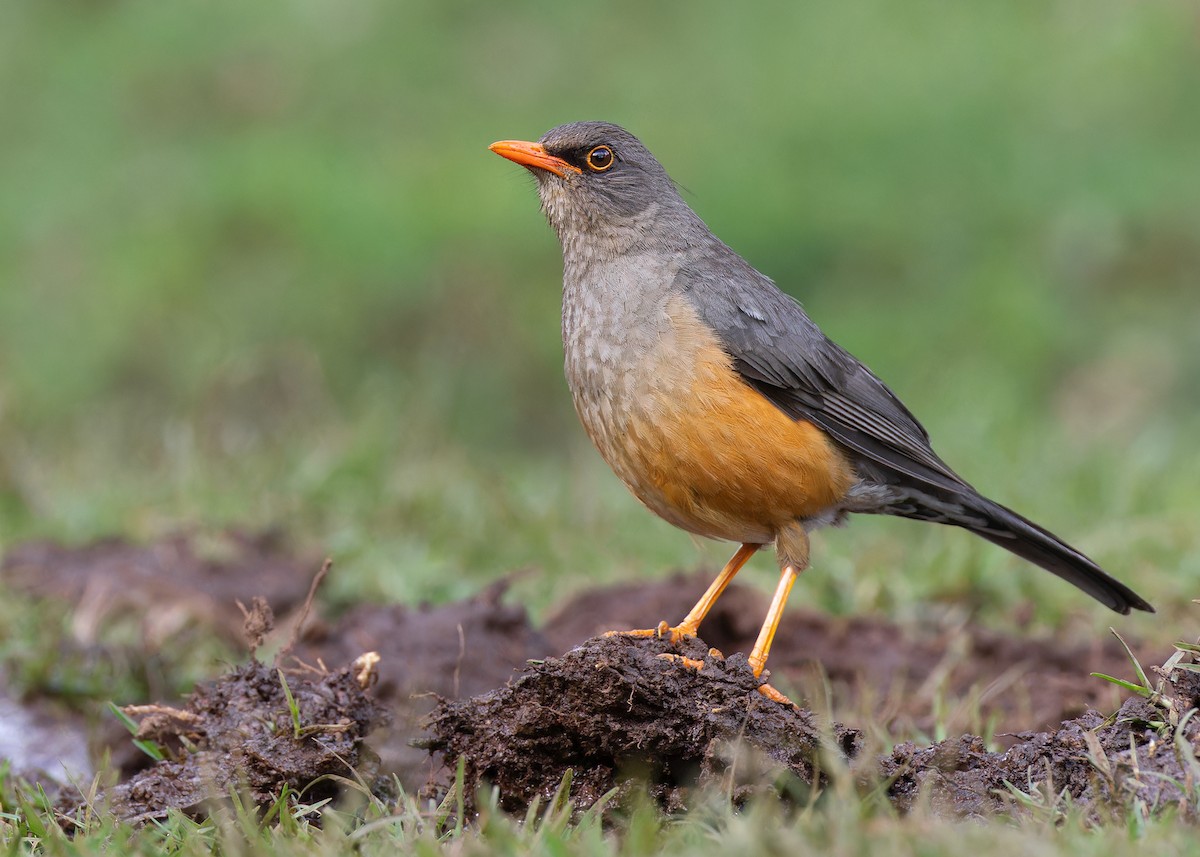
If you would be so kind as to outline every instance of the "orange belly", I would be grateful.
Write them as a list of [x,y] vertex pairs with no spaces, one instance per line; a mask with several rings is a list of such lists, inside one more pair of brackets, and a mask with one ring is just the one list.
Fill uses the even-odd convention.
[[780,528],[796,520],[813,517],[836,508],[856,479],[852,466],[817,426],[790,418],[736,375],[729,357],[681,297],[669,304],[671,334],[641,362],[637,399],[628,404],[620,431],[588,431],[601,453],[637,497],[652,510],[675,525],[704,536],[759,543],[770,542]]

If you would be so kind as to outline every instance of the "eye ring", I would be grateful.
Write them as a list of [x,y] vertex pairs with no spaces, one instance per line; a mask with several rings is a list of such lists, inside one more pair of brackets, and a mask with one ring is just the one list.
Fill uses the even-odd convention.
[[600,145],[591,149],[587,154],[586,161],[588,168],[594,172],[600,173],[611,169],[615,162],[616,158],[611,148],[605,145]]

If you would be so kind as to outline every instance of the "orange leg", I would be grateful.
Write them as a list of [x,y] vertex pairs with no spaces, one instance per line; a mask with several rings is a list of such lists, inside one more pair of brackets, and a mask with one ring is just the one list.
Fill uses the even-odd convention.
[[[810,545],[807,532],[801,523],[797,522],[779,530],[776,536],[776,551],[780,561],[781,575],[769,609],[755,644],[748,659],[750,667],[756,677],[761,677],[789,595],[797,577],[808,566]],[[788,698],[767,683],[759,686],[759,691],[768,698],[784,704],[795,705]]]
[[755,677],[760,677],[764,669],[774,637],[777,631],[787,599],[798,575],[798,571],[790,564],[783,568],[779,582],[763,625],[748,660]]
[[678,625],[671,627],[664,620],[654,629],[609,632],[609,635],[625,635],[641,637],[668,637],[672,644],[686,637],[695,637],[699,626],[733,578],[761,546],[753,544],[742,544],[701,598]]

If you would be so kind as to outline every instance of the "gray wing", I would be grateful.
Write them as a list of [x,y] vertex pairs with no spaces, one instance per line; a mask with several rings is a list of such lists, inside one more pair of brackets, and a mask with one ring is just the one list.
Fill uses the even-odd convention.
[[1009,509],[982,496],[948,467],[931,449],[927,432],[893,393],[855,358],[824,336],[795,300],[791,299],[723,244],[697,255],[696,263],[682,268],[675,283],[720,340],[742,378],[790,416],[815,423],[850,453],[859,478],[894,488],[887,503],[873,511],[961,526],[1067,580],[1120,613],[1154,609],[1128,587],[1108,575],[1097,564],[1047,530]]
[[690,300],[703,321],[714,330],[742,377],[791,417],[815,423],[855,456],[863,475],[886,484],[920,486],[933,493],[974,491],[933,452],[925,429],[891,391],[854,357],[826,337],[796,302],[724,245],[719,250],[682,269],[675,283]]

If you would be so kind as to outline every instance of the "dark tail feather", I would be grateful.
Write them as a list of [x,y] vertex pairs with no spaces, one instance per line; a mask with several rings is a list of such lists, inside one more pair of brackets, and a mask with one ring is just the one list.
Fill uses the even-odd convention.
[[1129,588],[1103,571],[1096,563],[1049,532],[1013,511],[980,496],[979,502],[971,504],[971,511],[980,513],[989,519],[986,526],[974,526],[964,523],[959,525],[1062,578],[1117,612],[1128,615],[1132,609],[1155,612],[1153,607]]

